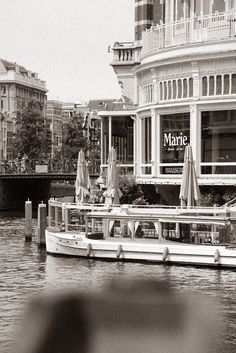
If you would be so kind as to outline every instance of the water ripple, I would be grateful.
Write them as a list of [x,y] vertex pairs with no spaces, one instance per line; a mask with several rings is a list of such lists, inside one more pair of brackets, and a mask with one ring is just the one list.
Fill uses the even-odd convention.
[[24,219],[17,217],[1,217],[0,222],[0,284],[1,288],[0,295],[0,315],[1,319],[0,336],[0,353],[7,353],[14,338],[15,332],[20,323],[22,313],[29,300],[40,293],[51,291],[62,291],[73,288],[86,290],[92,292],[102,287],[104,283],[115,276],[137,276],[145,278],[154,278],[168,281],[179,292],[201,293],[214,298],[219,302],[219,311],[224,320],[225,326],[220,339],[221,351],[225,353],[232,353],[236,351],[236,271],[189,267],[158,265],[138,263],[124,263],[97,261],[90,259],[67,258],[47,256],[44,250],[40,250],[36,243],[24,243]]

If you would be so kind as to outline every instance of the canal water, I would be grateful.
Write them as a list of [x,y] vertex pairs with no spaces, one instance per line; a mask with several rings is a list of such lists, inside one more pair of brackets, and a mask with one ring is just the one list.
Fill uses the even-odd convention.
[[138,276],[144,278],[153,278],[167,280],[179,293],[200,293],[216,299],[219,303],[219,314],[224,324],[219,337],[219,352],[232,353],[236,351],[236,271],[189,267],[158,265],[138,263],[106,262],[86,259],[55,257],[46,254],[45,250],[39,250],[35,242],[29,243],[24,243],[24,219],[21,214],[9,215],[3,212],[0,216],[0,342],[0,353],[6,353],[11,352],[11,346],[13,341],[23,313],[30,299],[44,292],[53,291],[61,291],[74,288],[88,291],[95,291],[102,288],[105,283],[114,276]]

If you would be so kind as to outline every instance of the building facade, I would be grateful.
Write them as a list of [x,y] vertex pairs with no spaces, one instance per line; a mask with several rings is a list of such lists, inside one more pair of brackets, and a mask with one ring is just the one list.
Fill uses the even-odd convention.
[[114,55],[112,65],[123,88],[124,92],[137,106],[135,113],[134,145],[135,157],[134,170],[138,182],[142,184],[154,184],[157,190],[167,190],[167,185],[177,196],[181,179],[185,146],[189,144],[192,146],[199,184],[215,186],[236,186],[236,0],[135,0],[135,26],[134,43],[122,43],[116,42],[113,48]]
[[62,109],[63,103],[59,101],[55,100],[47,100],[46,103],[46,114],[47,124],[50,129],[51,133],[51,158],[54,158],[57,153],[60,152],[62,145],[63,122],[63,117],[62,115],[63,111]]
[[[0,60],[0,160],[13,159],[12,142],[13,135],[16,129],[15,120],[17,112],[24,103],[33,98],[35,98],[45,106],[47,89],[46,88],[46,82],[39,79],[38,74],[27,69],[20,65],[1,59]],[[45,114],[45,108],[44,110],[44,116]]]

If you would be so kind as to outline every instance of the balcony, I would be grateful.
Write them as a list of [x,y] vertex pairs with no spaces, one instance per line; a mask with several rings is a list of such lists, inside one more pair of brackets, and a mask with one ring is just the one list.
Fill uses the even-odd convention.
[[236,12],[231,12],[229,13],[213,13],[215,14],[199,17],[194,17],[177,21],[170,24],[163,24],[152,27],[144,32],[143,31],[142,44],[142,48],[141,55],[142,57],[146,55],[160,50],[183,45],[188,45],[196,43],[219,41],[220,40],[227,40],[236,36]]
[[140,59],[140,54],[141,48],[139,47],[134,46],[134,42],[116,42],[113,47],[113,53],[114,53],[112,65],[120,65],[124,64],[125,65],[130,64],[139,63]]

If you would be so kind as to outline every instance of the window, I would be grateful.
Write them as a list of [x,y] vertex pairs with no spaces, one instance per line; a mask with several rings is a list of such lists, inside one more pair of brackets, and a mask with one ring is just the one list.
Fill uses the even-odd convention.
[[111,140],[112,145],[116,150],[117,156],[117,160],[120,164],[124,164],[133,163],[133,120],[129,117],[112,117],[112,135],[111,137],[112,141]]
[[186,77],[183,81],[183,98],[187,98],[188,94],[188,85]]
[[[190,113],[182,113],[178,114],[165,115],[161,116],[160,142],[160,160],[162,164],[167,164],[167,165],[162,167],[162,174],[177,174],[182,173],[182,168],[178,166],[179,163],[183,163],[184,153],[185,147],[190,141]],[[167,166],[169,164],[177,164],[174,166]]]
[[172,93],[172,88],[171,81],[168,81],[168,99],[171,99]]
[[231,110],[227,111],[212,111],[202,112],[201,123],[201,152],[202,172],[204,174],[229,174],[236,173],[236,148],[235,144],[236,136],[236,110]]
[[211,4],[212,0],[194,0],[194,12],[197,16],[201,16],[205,15],[210,14]]
[[232,92],[230,93],[235,94],[236,94],[236,74],[232,74]]
[[164,85],[164,100],[168,99],[167,98],[167,83],[165,80]]
[[164,83],[160,82],[160,100],[163,100],[163,84]]
[[193,97],[193,78],[190,78],[189,81],[189,97]]
[[176,98],[182,98],[182,83],[181,79],[178,79],[177,83],[178,91],[178,97]]
[[207,96],[207,78],[205,75],[202,79],[202,96]]
[[209,94],[210,96],[214,95],[214,76],[210,76],[209,79]]
[[229,5],[229,10],[232,9],[236,9],[236,0],[228,0],[228,5],[229,3],[228,7]]
[[7,131],[13,131],[13,123],[11,122],[7,122]]
[[229,75],[227,74],[225,75],[224,76],[224,94],[229,94]]
[[142,165],[149,165],[147,166],[143,166],[142,171],[143,174],[151,174],[151,166],[148,164],[151,164],[151,158],[152,160],[151,153],[152,145],[151,134],[152,130],[151,117],[146,117],[148,118],[142,118],[141,120],[141,124],[142,142],[141,140],[142,146],[142,157],[141,161]]
[[6,95],[6,86],[1,86],[1,95]]
[[221,95],[222,93],[222,77],[221,75],[217,75],[216,78],[216,95]]
[[182,18],[184,18],[184,10],[185,6],[184,4],[185,0],[174,0],[174,20],[177,21],[181,19]]
[[174,99],[178,98],[176,97],[177,89],[176,84],[176,80],[174,80],[172,84],[173,86],[173,99]]
[[224,12],[225,10],[225,1],[219,0],[214,0],[213,3],[212,11],[213,13],[217,11],[218,12]]

